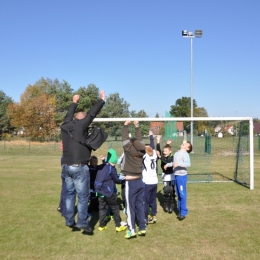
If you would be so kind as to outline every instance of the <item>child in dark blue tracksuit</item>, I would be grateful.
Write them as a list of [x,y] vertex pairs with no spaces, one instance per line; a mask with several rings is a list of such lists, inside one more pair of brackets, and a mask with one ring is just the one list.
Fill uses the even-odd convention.
[[115,149],[109,148],[107,158],[107,163],[99,166],[98,169],[96,178],[94,186],[96,191],[98,195],[99,207],[99,220],[100,224],[98,230],[102,231],[106,229],[106,213],[109,206],[113,214],[116,227],[116,231],[118,232],[126,230],[126,226],[121,226],[121,221],[119,209],[119,205],[117,203],[117,197],[114,191],[115,183],[122,184],[124,180],[119,179],[115,166],[118,160]]

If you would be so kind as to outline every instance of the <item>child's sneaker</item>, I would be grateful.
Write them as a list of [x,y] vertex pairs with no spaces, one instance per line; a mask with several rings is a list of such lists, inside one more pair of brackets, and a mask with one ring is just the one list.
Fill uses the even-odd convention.
[[128,228],[125,226],[119,226],[121,227],[116,227],[116,232],[120,232],[125,230]]
[[145,236],[146,234],[146,230],[139,230],[138,233],[139,236]]
[[120,224],[122,226],[127,226],[127,223],[123,221],[121,221]]
[[131,233],[130,229],[129,231],[128,229],[126,232],[125,238],[127,239],[136,238],[136,233]]
[[167,212],[169,211],[168,204],[166,203],[164,203],[164,211]]
[[99,231],[103,231],[107,229],[107,226],[103,226],[105,227],[99,227],[98,229]]
[[148,224],[151,224],[156,223],[157,219],[156,220],[156,216],[150,216],[148,219]]

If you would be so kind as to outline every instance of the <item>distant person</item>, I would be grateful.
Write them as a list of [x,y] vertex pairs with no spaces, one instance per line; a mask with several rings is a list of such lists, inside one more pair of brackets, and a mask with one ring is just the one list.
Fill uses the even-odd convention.
[[[88,205],[90,189],[90,177],[88,164],[91,154],[91,149],[82,143],[85,139],[88,128],[105,103],[105,93],[102,89],[100,92],[100,100],[89,110],[87,114],[83,112],[78,112],[73,120],[74,115],[80,96],[75,94],[73,97],[73,103],[70,105],[63,124],[61,127],[62,131],[61,131],[63,147],[63,158],[62,173],[65,177],[67,195],[66,198],[66,212],[65,217],[67,226],[72,227],[76,227],[83,230],[88,233],[92,233],[92,228],[89,227],[88,218]],[[76,193],[78,197],[78,220],[75,224],[74,213],[74,207],[76,199]],[[70,136],[72,135],[76,138],[74,139]]]
[[[125,189],[126,207],[127,221],[128,229],[125,236],[126,239],[130,239],[136,237],[137,235],[142,236],[146,236],[146,225],[144,209],[143,201],[144,191],[144,184],[142,180],[142,165],[143,157],[145,153],[145,146],[142,140],[142,136],[138,121],[134,121],[135,129],[135,138],[129,138],[128,128],[131,121],[126,121],[123,126],[122,133],[122,139],[124,154],[125,155],[121,169],[122,174],[125,176]],[[139,229],[137,233],[135,223],[137,219]]]
[[174,168],[173,173],[174,171],[175,178],[176,190],[178,201],[178,209],[179,213],[177,217],[180,221],[184,220],[188,213],[187,202],[187,182],[188,178],[187,167],[190,167],[191,165],[189,153],[192,152],[192,144],[188,141],[184,141],[181,145],[179,150],[174,154],[174,159],[173,163],[168,163],[170,164],[165,165],[165,167],[169,167],[173,166]]
[[126,226],[121,225],[121,220],[120,215],[119,206],[117,202],[117,196],[115,192],[114,193],[115,184],[123,184],[124,180],[119,179],[115,166],[117,164],[118,158],[115,150],[111,148],[108,151],[106,162],[105,164],[98,166],[97,171],[97,175],[95,181],[95,190],[97,193],[99,204],[99,226],[98,230],[103,231],[107,229],[106,222],[106,218],[108,207],[112,212],[116,227],[116,231],[119,232],[126,230]]

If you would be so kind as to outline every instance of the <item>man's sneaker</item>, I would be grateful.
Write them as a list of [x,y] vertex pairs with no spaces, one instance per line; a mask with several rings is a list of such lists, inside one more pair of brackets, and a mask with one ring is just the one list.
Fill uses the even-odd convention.
[[156,216],[150,216],[148,219],[148,224],[151,224],[156,223],[157,219],[156,220]]
[[125,238],[127,239],[136,238],[136,233],[131,233],[130,229],[129,231],[128,229],[126,232]]
[[70,228],[72,228],[76,227],[76,223],[75,222],[71,225],[66,225]]
[[121,227],[116,227],[116,232],[119,232],[124,231],[128,228],[125,226],[119,226]]
[[57,208],[57,211],[61,212],[61,209],[59,205]]
[[92,233],[93,232],[92,228],[91,228],[88,226],[84,227],[76,225],[75,227],[77,227],[77,228],[82,230],[86,232],[87,233]]
[[98,227],[99,232],[100,231],[103,231],[107,229],[107,226],[103,226],[105,227]]
[[145,236],[146,234],[146,230],[139,230],[138,233],[139,236]]

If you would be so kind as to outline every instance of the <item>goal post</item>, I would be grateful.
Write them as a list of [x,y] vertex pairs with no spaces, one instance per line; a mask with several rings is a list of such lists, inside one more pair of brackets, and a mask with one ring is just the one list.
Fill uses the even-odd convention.
[[[230,181],[239,183],[250,188],[250,190],[254,190],[254,142],[253,121],[252,117],[167,117],[162,118],[95,118],[93,123],[101,126],[109,135],[106,145],[109,147],[114,147],[118,153],[122,152],[121,130],[124,122],[128,120],[132,121],[139,121],[145,143],[149,142],[148,131],[152,130],[155,135],[161,135],[161,147],[163,147],[169,137],[174,137],[171,145],[173,153],[177,150],[184,139],[191,140],[191,134],[189,131],[189,122],[193,122],[194,126],[193,135],[194,135],[193,142],[194,152],[190,154],[192,166],[189,170],[189,182],[226,182]],[[172,125],[172,122],[183,122],[184,127],[181,129],[177,127],[174,131],[172,127],[167,129],[167,125]],[[129,136],[134,134],[133,128]],[[156,122],[158,122],[158,127],[156,127]]]

